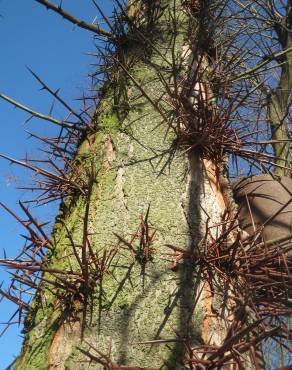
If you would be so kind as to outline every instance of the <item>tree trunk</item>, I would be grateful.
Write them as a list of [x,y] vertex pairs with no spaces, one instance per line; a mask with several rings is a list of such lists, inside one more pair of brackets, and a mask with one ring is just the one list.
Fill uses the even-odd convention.
[[[284,56],[277,62],[281,63],[281,70],[278,84],[268,95],[268,119],[271,127],[272,137],[276,142],[273,146],[275,156],[278,158],[277,163],[278,167],[276,167],[274,173],[279,176],[286,176],[291,177],[291,158],[289,142],[290,135],[288,126],[289,118],[289,111],[291,103],[291,95],[292,59],[292,53],[291,51],[284,54]],[[292,6],[290,1],[287,7],[285,17],[283,17],[282,22],[278,24],[275,22],[274,26],[277,36],[279,44],[283,50],[291,49],[292,45],[292,39],[291,34],[288,30],[291,28],[292,20]]]
[[[166,123],[173,112],[173,103],[163,81],[167,81],[173,92],[186,77],[192,62],[186,62],[185,50],[196,52],[196,58],[203,52],[199,42],[205,35],[191,32],[195,21],[200,22],[202,14],[196,10],[190,18],[190,7],[164,0],[155,6],[151,3],[129,10],[129,20],[138,11],[139,19],[133,20],[133,26],[110,60],[112,67],[108,82],[104,86],[102,99],[97,109],[93,126],[79,146],[74,164],[78,164],[82,178],[89,177],[87,196],[80,194],[69,198],[62,204],[53,232],[54,248],[48,257],[50,267],[69,271],[66,277],[46,272],[33,304],[33,309],[27,316],[23,349],[15,368],[20,370],[37,369],[178,369],[191,368],[191,347],[204,344],[220,346],[226,334],[226,329],[231,313],[223,307],[223,295],[227,293],[222,282],[221,293],[214,298],[214,289],[204,280],[197,257],[210,238],[220,232],[220,225],[229,202],[227,182],[213,162],[203,158],[198,151],[180,147],[176,129]],[[57,288],[48,281],[57,281],[61,284]],[[251,367],[247,361],[245,369]],[[175,72],[176,83],[172,80]],[[210,233],[205,237],[207,228]],[[147,41],[141,34],[147,35]]]

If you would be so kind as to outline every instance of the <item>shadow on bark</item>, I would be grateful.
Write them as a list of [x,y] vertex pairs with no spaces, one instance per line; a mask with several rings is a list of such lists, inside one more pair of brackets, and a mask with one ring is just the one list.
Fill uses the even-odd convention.
[[[179,308],[178,326],[176,335],[178,340],[175,344],[171,354],[165,364],[169,370],[175,370],[185,368],[184,364],[186,359],[186,343],[194,344],[202,341],[194,326],[193,318],[195,314],[194,310],[197,302],[197,297],[199,293],[199,277],[196,278],[197,269],[194,262],[193,257],[185,260],[180,264],[178,272],[179,278],[179,287],[177,301]],[[193,154],[189,154],[189,177],[188,200],[188,207],[186,217],[189,230],[189,244],[186,249],[190,256],[194,255],[201,239],[200,222],[201,218],[200,199],[202,192],[203,180],[202,171],[199,158]]]

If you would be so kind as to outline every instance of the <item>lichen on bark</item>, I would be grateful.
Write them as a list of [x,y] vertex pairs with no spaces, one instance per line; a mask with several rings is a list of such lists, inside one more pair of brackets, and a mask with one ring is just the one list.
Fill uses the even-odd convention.
[[[199,157],[195,153],[187,154],[174,148],[174,130],[165,125],[154,101],[171,110],[164,84],[156,78],[158,69],[166,80],[170,75],[168,68],[175,60],[179,73],[183,74],[182,49],[189,36],[190,18],[180,2],[161,1],[160,16],[155,21],[156,28],[151,41],[156,45],[147,56],[139,45],[133,41],[134,34],[128,40],[129,55],[139,56],[126,75],[121,65],[117,67],[122,77],[129,100],[126,114],[118,116],[112,83],[105,85],[105,98],[98,108],[95,119],[96,133],[90,133],[90,146],[88,138],[80,145],[76,158],[84,169],[91,162],[95,167],[95,178],[90,196],[89,219],[90,244],[97,254],[117,246],[117,252],[111,266],[103,278],[102,287],[96,281],[96,287],[92,290],[86,314],[86,322],[81,342],[82,320],[82,303],[73,301],[69,311],[67,306],[42,283],[42,290],[36,295],[35,307],[22,352],[15,369],[27,370],[36,369],[84,369],[86,357],[80,349],[86,349],[89,343],[101,353],[110,353],[110,360],[115,364],[160,369],[183,369],[185,338],[192,344],[202,344],[202,326],[206,315],[204,303],[194,307],[203,284],[194,277],[198,266],[187,260],[181,260],[174,272],[167,256],[167,244],[183,248],[187,251],[200,241],[207,214],[213,224],[221,220],[222,205],[210,184],[210,180]],[[68,231],[77,245],[82,239],[85,202],[82,194],[71,201],[65,216],[59,215],[53,236],[55,251],[49,258],[51,265],[65,269],[70,265],[79,267],[73,257],[63,258],[70,250]],[[148,209],[149,211],[149,226],[156,231],[151,260],[143,267],[131,250],[120,241],[133,239],[133,248],[138,248],[139,240],[137,230]],[[102,369],[103,365],[92,364],[91,368]],[[148,343],[154,340],[162,340],[159,344]],[[138,25],[142,30],[143,18]],[[175,21],[168,23],[174,17]]]

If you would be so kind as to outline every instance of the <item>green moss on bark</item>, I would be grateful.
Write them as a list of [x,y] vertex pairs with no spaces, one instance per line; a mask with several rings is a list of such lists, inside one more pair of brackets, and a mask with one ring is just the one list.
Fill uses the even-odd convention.
[[[110,342],[112,347],[111,358],[113,362],[125,365],[166,369],[182,369],[183,349],[182,338],[188,337],[191,343],[200,343],[201,310],[190,315],[197,288],[193,283],[194,265],[182,263],[177,272],[170,270],[170,262],[164,254],[169,251],[165,244],[172,244],[186,249],[191,245],[190,225],[195,226],[191,233],[199,233],[200,214],[195,206],[192,214],[189,213],[190,202],[199,202],[201,188],[189,189],[187,174],[190,166],[185,155],[172,152],[171,133],[166,141],[166,127],[161,121],[161,117],[147,96],[153,100],[166,95],[163,84],[157,80],[156,64],[167,70],[168,64],[164,61],[172,56],[168,46],[158,52],[152,51],[151,59],[153,66],[147,60],[138,62],[131,70],[132,76],[143,85],[146,96],[141,96],[141,90],[129,76],[127,83],[128,94],[134,103],[123,122],[119,118],[107,97],[100,107],[96,122],[97,132],[90,145],[86,139],[79,147],[76,159],[85,170],[89,164],[94,163],[96,176],[90,200],[90,228],[92,248],[98,253],[119,246],[116,256],[103,281],[103,294],[101,295],[98,281],[88,309],[88,320],[84,336],[84,343],[89,342],[101,352],[107,352]],[[26,337],[22,354],[16,365],[16,369],[28,370],[48,368],[50,345],[57,327],[61,322],[61,305],[51,293],[47,292],[46,311],[37,305],[32,327]],[[59,215],[54,231],[55,251],[49,260],[53,267],[68,268],[68,259],[61,260],[70,251],[67,229],[78,244],[82,239],[85,202],[83,196],[71,200],[64,220],[64,213]],[[117,234],[129,241],[135,233],[150,204],[149,225],[157,230],[153,247],[153,261],[148,261],[144,272],[132,252],[119,242]],[[182,31],[175,35],[170,31],[165,18],[160,18],[161,31],[166,33],[156,36],[167,43],[175,37],[175,53],[180,55],[188,24],[186,15],[180,11],[179,22]],[[77,348],[81,344],[76,336],[76,345],[63,365],[67,369],[84,369],[81,361],[86,358]],[[163,339],[168,342],[157,345],[140,344],[145,341]],[[105,145],[110,136],[111,143],[110,155],[106,152]],[[133,241],[134,248],[138,247],[139,238]],[[72,256],[70,265],[78,267]],[[94,364],[94,370],[103,367]],[[67,230],[62,225],[66,222]]]

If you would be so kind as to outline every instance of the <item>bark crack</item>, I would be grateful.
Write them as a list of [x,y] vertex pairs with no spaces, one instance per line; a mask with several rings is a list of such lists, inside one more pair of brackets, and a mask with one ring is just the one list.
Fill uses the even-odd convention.
[[129,212],[126,199],[126,195],[124,187],[125,177],[125,168],[123,164],[118,167],[116,179],[116,193],[118,198],[122,204],[124,208]]

